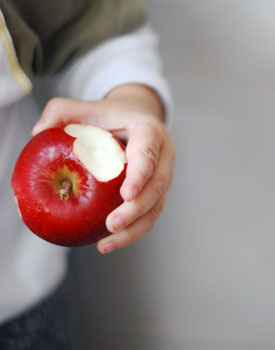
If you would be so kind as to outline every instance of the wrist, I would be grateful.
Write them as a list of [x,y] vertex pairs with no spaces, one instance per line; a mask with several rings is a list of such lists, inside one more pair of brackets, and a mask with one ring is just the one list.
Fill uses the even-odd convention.
[[154,116],[161,121],[165,120],[164,119],[164,110],[163,105],[158,95],[154,90],[147,86],[139,84],[125,84],[116,87],[109,92],[105,97],[105,99],[121,100],[122,99],[130,101],[135,104],[139,104],[145,110],[150,114]]

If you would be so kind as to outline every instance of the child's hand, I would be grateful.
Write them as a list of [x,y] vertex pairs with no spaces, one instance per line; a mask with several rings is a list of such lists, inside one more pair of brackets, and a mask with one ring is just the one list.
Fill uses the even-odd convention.
[[46,107],[40,120],[33,130],[33,135],[47,128],[75,122],[95,125],[111,131],[121,139],[127,142],[126,154],[128,163],[126,178],[121,188],[121,193],[124,203],[107,216],[106,224],[109,231],[113,233],[98,242],[98,250],[102,253],[107,253],[113,250],[127,246],[150,231],[164,207],[169,188],[171,184],[175,157],[175,151],[171,139],[162,122],[162,107],[156,94],[149,88],[139,85],[130,84],[118,87],[110,92],[104,100],[93,102],[78,101],[62,98],[56,98],[50,101]]

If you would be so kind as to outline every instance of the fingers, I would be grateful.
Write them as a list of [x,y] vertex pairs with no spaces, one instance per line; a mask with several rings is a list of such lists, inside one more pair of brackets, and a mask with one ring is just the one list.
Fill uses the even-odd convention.
[[81,119],[90,116],[93,112],[91,109],[90,103],[80,101],[72,100],[64,98],[55,98],[50,100],[43,111],[40,119],[33,129],[32,133],[35,135],[40,132],[48,128],[58,126],[64,124],[70,123],[72,121],[76,122]]
[[132,201],[138,195],[153,173],[158,163],[161,146],[163,141],[161,133],[158,129],[153,127],[148,123],[135,123],[131,125],[129,132],[129,139],[126,150],[126,155],[128,163],[126,178],[121,188],[121,192],[122,198],[126,201]]
[[167,194],[166,192],[148,213],[141,218],[137,220],[131,225],[124,230],[120,232],[112,234],[109,236],[103,239],[98,242],[97,247],[100,253],[104,254],[109,253],[114,250],[125,247],[131,244],[137,240],[141,238],[147,233],[152,230],[155,221],[162,211],[165,205]]
[[34,127],[32,133],[34,135],[48,128],[72,123],[94,124],[93,125],[108,129],[119,129],[123,128],[123,120],[120,118],[115,118],[109,101],[105,100],[99,101],[81,101],[64,98],[54,98],[48,102],[38,122]]
[[123,229],[147,213],[168,190],[172,179],[172,172],[174,160],[168,145],[164,144],[159,158],[159,162],[154,173],[140,194],[132,202],[125,202],[108,216],[106,221],[106,225],[109,231],[114,233]]
[[[131,202],[124,203],[108,216],[106,223],[109,230],[114,233],[98,242],[97,247],[99,251],[104,254],[129,245],[142,237],[153,228],[154,223],[164,208],[168,192],[172,182],[175,157],[175,152],[173,144],[167,133],[159,158],[159,163],[152,177],[148,182],[144,189],[136,199]],[[121,228],[113,227],[118,223],[122,224]]]

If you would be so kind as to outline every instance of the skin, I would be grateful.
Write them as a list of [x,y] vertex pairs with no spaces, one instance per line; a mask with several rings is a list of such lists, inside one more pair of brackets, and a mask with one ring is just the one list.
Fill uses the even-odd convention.
[[175,151],[173,143],[163,123],[163,110],[161,102],[155,92],[149,88],[138,84],[127,84],[115,87],[103,100],[90,102],[59,98],[55,98],[49,101],[45,108],[39,121],[32,130],[34,135],[47,128],[75,122],[94,125],[111,131],[127,144],[126,153],[128,164],[126,178],[121,188],[121,193],[124,203],[112,212],[106,219],[106,226],[112,234],[96,243],[98,251],[104,254],[129,245],[151,231],[155,222],[164,208],[168,192],[172,182],[174,164],[175,160]]

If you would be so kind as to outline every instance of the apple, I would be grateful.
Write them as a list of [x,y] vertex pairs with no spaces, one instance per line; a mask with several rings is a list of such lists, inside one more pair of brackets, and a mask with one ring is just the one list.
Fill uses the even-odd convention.
[[127,164],[124,145],[109,132],[94,126],[79,124],[70,124],[62,127],[51,128],[41,132],[31,139],[20,154],[15,166],[11,183],[18,209],[23,221],[31,231],[40,237],[52,243],[65,246],[78,246],[93,243],[109,234],[105,224],[106,216],[123,202],[120,192],[120,188],[125,178]]

